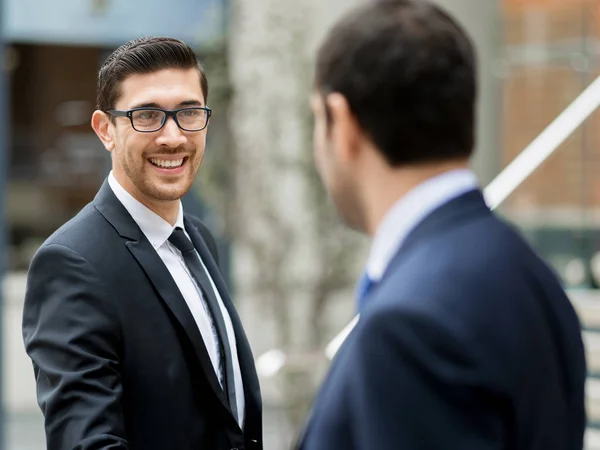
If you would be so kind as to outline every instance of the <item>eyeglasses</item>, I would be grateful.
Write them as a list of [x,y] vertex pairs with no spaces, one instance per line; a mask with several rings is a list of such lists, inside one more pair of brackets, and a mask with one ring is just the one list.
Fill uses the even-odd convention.
[[184,131],[193,132],[201,131],[207,126],[212,113],[211,109],[207,107],[189,107],[173,110],[167,110],[147,107],[145,108],[135,108],[127,111],[119,110],[111,110],[105,111],[113,116],[120,117],[128,117],[134,130],[141,132],[154,132],[160,130],[165,124],[168,117],[172,117],[180,129]]

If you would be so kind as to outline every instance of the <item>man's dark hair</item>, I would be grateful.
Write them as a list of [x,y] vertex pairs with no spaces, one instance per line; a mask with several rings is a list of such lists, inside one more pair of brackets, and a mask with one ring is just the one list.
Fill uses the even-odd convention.
[[104,111],[112,109],[120,95],[120,84],[128,76],[134,74],[146,74],[165,69],[186,69],[197,68],[205,102],[208,96],[208,82],[204,71],[193,50],[183,42],[177,39],[165,37],[142,37],[130,41],[116,49],[106,60],[99,71],[97,89],[97,109]]
[[475,136],[476,64],[474,51],[470,40],[462,29],[451,17],[436,6],[424,0],[378,0],[357,9],[346,16],[332,29],[319,49],[316,68],[315,87],[324,95],[334,92],[343,94],[360,125],[383,154],[391,166],[436,162],[469,157],[473,151]]

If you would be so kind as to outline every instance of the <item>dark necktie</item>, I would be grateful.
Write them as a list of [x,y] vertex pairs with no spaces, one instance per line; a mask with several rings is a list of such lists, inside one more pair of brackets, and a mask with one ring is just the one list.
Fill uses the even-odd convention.
[[357,287],[357,298],[358,296],[357,312],[360,313],[364,307],[366,300],[368,294],[371,288],[373,287],[374,283],[368,275],[369,274],[365,271],[362,275],[358,282]]
[[233,371],[233,362],[224,320],[218,302],[207,273],[202,266],[201,262],[193,244],[182,229],[177,227],[169,237],[169,241],[180,251],[189,270],[199,287],[208,306],[219,337],[222,357],[221,367],[225,366],[224,387],[230,404],[231,412],[238,421],[237,406],[235,388],[235,381]]

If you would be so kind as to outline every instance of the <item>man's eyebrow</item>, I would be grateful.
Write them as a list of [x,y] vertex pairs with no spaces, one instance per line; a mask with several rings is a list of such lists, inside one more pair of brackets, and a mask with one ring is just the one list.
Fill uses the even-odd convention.
[[[182,102],[181,102],[177,105],[178,107],[199,106],[201,107],[204,106],[202,102],[197,100],[187,100]],[[161,106],[154,102],[145,102],[147,103],[143,103],[137,104],[130,108],[131,109],[144,108],[161,108]]]
[[137,104],[131,107],[130,109],[145,108],[160,108],[160,107],[157,103],[151,102],[149,103],[143,103]]
[[203,103],[197,100],[189,100],[179,103],[179,106],[185,107],[188,106],[200,106],[200,107],[204,106]]

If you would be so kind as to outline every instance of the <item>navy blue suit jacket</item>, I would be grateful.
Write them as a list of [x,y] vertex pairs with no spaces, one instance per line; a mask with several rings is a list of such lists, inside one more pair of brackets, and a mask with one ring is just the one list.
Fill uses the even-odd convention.
[[412,231],[401,246],[380,282],[371,290],[358,324],[338,352],[315,403],[300,446],[306,450],[386,450],[407,449],[479,450],[500,449],[513,450],[582,449],[586,420],[584,406],[585,360],[579,321],[556,276],[516,232],[492,214],[479,191],[472,191],[452,200],[433,212]]

